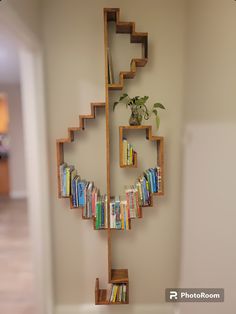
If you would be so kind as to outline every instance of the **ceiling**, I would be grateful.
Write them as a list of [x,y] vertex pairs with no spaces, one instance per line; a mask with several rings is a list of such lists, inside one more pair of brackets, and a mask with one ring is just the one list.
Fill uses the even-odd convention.
[[0,31],[0,84],[14,84],[19,83],[20,79],[20,73],[18,55],[17,46],[15,42],[5,33]]

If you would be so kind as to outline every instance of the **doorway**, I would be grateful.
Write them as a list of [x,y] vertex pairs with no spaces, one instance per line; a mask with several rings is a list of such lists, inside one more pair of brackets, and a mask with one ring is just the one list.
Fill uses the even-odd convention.
[[[19,189],[12,193],[12,176],[21,180],[22,176],[16,176],[15,171],[11,172],[11,165],[9,165],[9,197],[0,199],[0,211],[5,215],[0,217],[1,225],[0,230],[8,237],[5,242],[5,247],[3,251],[8,252],[3,258],[1,266],[2,271],[1,278],[6,277],[4,290],[2,289],[5,309],[0,303],[0,308],[5,313],[49,314],[53,313],[53,304],[51,258],[49,185],[48,180],[48,162],[47,143],[46,120],[43,83],[43,61],[41,51],[41,44],[32,32],[6,2],[0,11],[0,30],[7,36],[7,40],[13,41],[18,60],[19,72],[19,89],[22,113],[22,122],[23,142],[18,138],[17,144],[21,147],[24,141],[24,161],[19,167],[23,170],[25,177],[25,189]],[[28,259],[26,263],[30,268],[24,268],[23,273],[17,273],[19,278],[24,277],[25,284],[32,287],[31,292],[27,293],[27,287],[21,288],[23,294],[19,297],[17,285],[13,286],[16,276],[7,277],[8,263],[6,259],[10,252],[12,237],[14,250],[18,247],[20,254],[25,254],[23,260],[32,257],[32,263],[30,267]],[[12,252],[10,272],[15,271],[21,262],[17,262],[18,258]],[[17,146],[9,143],[9,164],[13,156],[12,150]],[[17,115],[12,115],[9,109],[10,124],[13,117],[19,120]],[[7,93],[8,105],[11,106],[10,93]],[[23,302],[26,308],[20,309],[13,306],[22,306]],[[20,210],[24,216],[19,217]],[[6,227],[10,220],[12,224]],[[10,292],[12,284],[14,291]],[[9,69],[5,73],[12,73]],[[2,65],[0,72],[4,70]],[[31,267],[32,272],[28,273]],[[30,297],[34,302],[29,301]],[[15,298],[15,303],[11,300]]]
[[0,289],[1,293],[0,302],[0,311],[5,314],[16,313],[23,313],[32,314],[36,313],[35,281],[32,251],[32,244],[30,232],[29,217],[29,211],[27,203],[25,160],[25,155],[21,93],[20,66],[20,62],[17,42],[7,33],[0,29],[0,235],[1,239],[0,244]]

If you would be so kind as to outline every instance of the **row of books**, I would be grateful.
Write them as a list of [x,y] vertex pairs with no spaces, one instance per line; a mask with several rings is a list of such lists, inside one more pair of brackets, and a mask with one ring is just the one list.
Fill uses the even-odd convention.
[[[93,182],[89,182],[85,180],[81,180],[74,167],[75,166],[69,166],[64,162],[60,167],[61,191],[61,195],[68,198],[71,194],[72,200],[72,205],[74,208],[81,207],[83,208],[83,218],[95,218],[95,225],[96,229],[101,229],[108,228],[108,217],[110,214],[110,228],[116,229],[129,230],[130,228],[129,218],[139,218],[142,216],[141,211],[141,206],[149,206],[151,202],[151,194],[161,191],[161,174],[160,167],[150,168],[143,173],[143,175],[138,178],[136,184],[125,188],[125,194],[124,198],[118,197],[111,199],[110,205],[108,206],[107,197],[106,195],[100,196],[99,189],[95,186]],[[108,213],[108,208],[111,210]]]
[[123,283],[121,284],[112,284],[109,290],[108,289],[107,297],[107,301],[112,302],[110,303],[121,302],[127,302],[127,285]]
[[134,165],[135,163],[135,157],[136,153],[133,148],[133,146],[129,143],[128,142],[126,138],[123,138],[122,142],[123,148],[123,165]]
[[151,168],[145,171],[144,171],[143,175],[138,178],[138,183],[137,181],[136,186],[138,193],[139,202],[140,206],[146,206],[150,205],[151,201],[151,195],[152,193],[156,193],[161,191],[161,171],[159,166],[155,167],[157,168]]

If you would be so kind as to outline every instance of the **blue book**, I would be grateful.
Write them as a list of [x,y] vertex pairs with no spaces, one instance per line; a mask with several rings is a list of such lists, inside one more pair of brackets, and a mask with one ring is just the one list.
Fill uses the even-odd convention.
[[155,192],[158,192],[158,187],[157,172],[157,168],[154,168],[153,171],[154,175],[155,187]]
[[84,181],[79,181],[78,184],[78,200],[79,206],[85,206],[85,190],[86,182]]
[[118,197],[115,199],[115,207],[116,223],[116,229],[121,229],[121,225],[120,212],[120,201]]
[[76,176],[72,181],[72,203],[73,207],[77,207],[76,196]]
[[157,192],[156,185],[155,176],[155,172],[153,168],[148,169],[150,170],[152,183],[152,191],[153,193]]

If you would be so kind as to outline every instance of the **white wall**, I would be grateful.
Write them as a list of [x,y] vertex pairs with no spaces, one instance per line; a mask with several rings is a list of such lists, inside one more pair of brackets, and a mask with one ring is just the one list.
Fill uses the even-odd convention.
[[[148,6],[142,1],[77,1],[53,0],[44,2],[44,36],[46,59],[46,70],[50,155],[50,176],[52,208],[55,293],[57,305],[93,304],[95,278],[100,277],[103,286],[107,287],[107,254],[106,239],[103,233],[94,231],[90,222],[81,220],[81,213],[76,213],[69,210],[69,201],[57,199],[56,164],[56,156],[55,145],[56,139],[67,136],[67,128],[78,124],[78,114],[89,113],[91,101],[104,101],[103,7],[120,7],[122,20],[136,22],[137,31],[149,31],[149,42],[150,54],[147,66],[139,70],[134,80],[126,81],[124,91],[128,91],[131,95],[150,95],[150,102],[162,101],[168,109],[162,113],[162,122],[159,134],[165,136],[166,188],[166,196],[155,201],[155,206],[144,210],[144,218],[133,223],[131,232],[122,233],[116,232],[113,243],[113,267],[128,267],[130,279],[130,291],[131,305],[121,309],[129,312],[133,310],[132,304],[154,304],[154,310],[157,305],[164,302],[164,289],[169,286],[176,286],[178,280],[179,252],[180,172],[181,149],[180,145],[181,139],[183,92],[183,79],[185,20],[184,1],[167,0],[163,1],[150,0]],[[105,151],[104,142],[99,139],[104,137],[104,114],[100,114],[96,121],[88,123],[88,127],[83,135],[79,134],[75,143],[66,148],[66,161],[74,161],[83,177],[96,180],[103,190],[105,179]],[[111,128],[113,133],[112,142],[112,177],[113,192],[118,194],[120,187],[126,184],[127,180],[133,180],[137,173],[125,176],[118,174],[118,167],[117,136],[118,132],[117,124],[127,124],[129,113],[120,107],[112,117],[116,119]],[[145,141],[139,151],[140,161],[144,158],[143,168],[145,163],[152,166],[155,158],[155,147],[148,147],[149,143]],[[128,36],[124,35],[117,46],[123,62],[129,62],[130,46],[128,42]],[[112,307],[108,309],[111,313],[117,309]]]
[[[40,0],[7,0],[7,5],[10,4],[12,8],[13,8],[15,12],[24,24],[25,24],[29,31],[33,32],[36,37],[38,38],[40,37],[42,25],[41,24],[42,20],[41,19],[41,7],[42,1]],[[2,6],[6,5],[5,4],[3,1]]]
[[235,313],[236,274],[235,269],[236,258],[235,247],[236,230],[235,225],[236,216],[235,211],[236,198],[235,193],[235,182],[236,170],[235,166],[236,150],[235,145],[236,123],[236,96],[235,89],[236,67],[235,57],[236,53],[236,41],[235,37],[236,21],[236,3],[232,1],[210,0],[192,0],[188,2],[187,21],[187,51],[185,95],[185,123],[183,168],[184,172],[183,190],[181,276],[181,287],[190,287],[225,288],[225,302],[221,304],[180,304],[180,314],[219,314],[224,313],[231,314]]
[[9,108],[10,122],[9,126],[10,148],[10,157],[9,161],[10,171],[10,193],[11,197],[15,198],[20,197],[26,197],[25,166],[24,143],[23,131],[22,110],[21,100],[20,85],[16,84],[12,85],[8,84],[9,85],[0,85],[0,92],[6,93],[8,101]]

